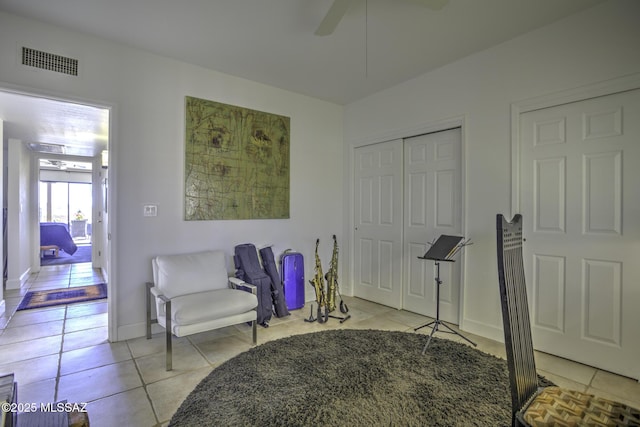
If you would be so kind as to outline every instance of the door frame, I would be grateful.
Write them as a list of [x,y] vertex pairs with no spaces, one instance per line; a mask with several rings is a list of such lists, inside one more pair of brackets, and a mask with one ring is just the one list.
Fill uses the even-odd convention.
[[[640,89],[640,73],[633,74],[580,87],[519,101],[511,104],[511,212],[509,217],[512,218],[516,213],[520,213],[521,202],[520,197],[520,154],[521,150],[520,129],[520,116],[524,113],[540,109],[555,107],[565,104],[587,100],[593,98],[634,90]],[[640,366],[634,377],[640,381]]]
[[[40,192],[40,167],[39,163],[41,159],[51,159],[91,163],[92,167],[91,176],[92,181],[90,182],[92,202],[96,200],[96,186],[101,184],[95,180],[97,176],[96,172],[100,167],[93,157],[53,154],[36,152],[32,154],[31,172],[32,174],[31,178],[34,182],[32,188],[35,194],[32,198],[33,203],[39,208],[40,204],[39,196]],[[92,253],[91,262],[93,268],[102,268],[102,258],[99,263],[96,259],[95,252],[106,247],[106,243],[102,238],[102,226],[98,227],[96,226],[100,221],[96,221],[97,215],[94,207],[91,217],[92,224],[98,232],[92,239]],[[39,217],[32,218],[33,238],[34,236],[33,245],[37,247],[40,240]],[[40,271],[40,254],[32,250],[33,256],[31,263],[32,266],[31,271],[36,272]],[[71,211],[69,215],[68,223],[70,232]]]
[[[114,161],[117,148],[116,126],[117,122],[116,116],[117,105],[102,101],[90,100],[28,87],[7,84],[0,82],[0,91],[9,92],[20,95],[75,104],[81,104],[109,110],[109,134],[107,146],[109,159],[108,166],[111,171],[109,185],[107,189],[106,200],[111,212],[116,212],[116,206],[117,202],[113,196],[116,187],[115,172],[116,166]],[[106,222],[103,234],[107,237],[102,243],[104,250],[104,256],[101,267],[107,279],[107,300],[108,322],[107,329],[109,342],[114,342],[118,340],[117,308],[117,287],[114,283],[116,267],[116,258],[114,252],[116,244],[116,216],[111,214]],[[34,228],[38,226],[38,192],[39,172],[32,162],[30,185],[32,196],[29,202],[30,220]],[[39,233],[32,233],[32,249],[39,248],[39,241],[36,241],[36,234],[39,239]],[[100,161],[94,160],[94,169]]]
[[[349,178],[348,190],[345,194],[345,204],[347,208],[344,235],[349,237],[349,246],[344,248],[343,252],[347,258],[344,263],[347,267],[347,273],[342,277],[348,277],[347,286],[341,284],[344,293],[353,296],[354,292],[355,268],[355,248],[351,243],[355,241],[355,223],[354,219],[355,211],[355,179],[355,171],[353,167],[355,159],[355,152],[356,148],[397,139],[404,139],[420,135],[442,131],[454,128],[461,128],[461,187],[462,233],[465,234],[467,221],[466,196],[466,114],[446,119],[425,123],[418,126],[406,127],[392,131],[359,138],[348,142],[345,146],[345,176]],[[461,270],[459,300],[459,313],[458,326],[464,330],[464,298],[466,286],[466,271],[465,264],[466,254],[462,253],[459,260]]]

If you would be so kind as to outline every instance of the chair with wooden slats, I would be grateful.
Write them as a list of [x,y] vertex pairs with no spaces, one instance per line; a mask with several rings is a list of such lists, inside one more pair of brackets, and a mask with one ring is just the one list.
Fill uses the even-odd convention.
[[605,399],[589,394],[557,387],[539,387],[534,355],[528,306],[522,247],[522,216],[517,214],[510,223],[500,214],[497,214],[497,252],[499,284],[512,403],[512,426],[640,426],[640,410],[621,403]]

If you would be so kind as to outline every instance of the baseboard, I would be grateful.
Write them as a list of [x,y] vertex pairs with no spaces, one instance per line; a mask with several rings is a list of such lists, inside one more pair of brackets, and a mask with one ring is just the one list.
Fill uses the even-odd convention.
[[23,285],[27,282],[29,277],[31,273],[31,268],[29,268],[24,272],[22,273],[18,279],[7,279],[6,284],[6,289],[9,290],[14,290],[21,289]]
[[12,290],[19,289],[20,287],[20,280],[18,279],[7,279],[6,284],[6,290]]
[[473,320],[468,319],[464,319],[459,326],[461,330],[493,340],[499,342],[504,342],[504,335],[502,329],[495,326]]
[[[121,341],[138,338],[145,337],[146,335],[146,322],[141,322],[122,326],[117,328],[117,336],[114,341]],[[152,334],[163,332],[166,330],[157,324],[152,324]]]

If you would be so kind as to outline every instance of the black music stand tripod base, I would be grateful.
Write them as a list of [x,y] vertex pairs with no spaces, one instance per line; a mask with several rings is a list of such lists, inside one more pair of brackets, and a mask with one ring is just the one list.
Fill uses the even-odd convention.
[[[443,321],[438,319],[435,320],[414,329],[416,331],[422,328],[427,327],[431,327],[432,329],[427,341],[422,351],[423,356],[425,354],[428,347],[435,332],[451,333],[457,335],[473,345],[474,346],[478,345],[460,333],[454,330]],[[442,326],[448,330],[440,330],[440,326]]]
[[[438,239],[431,247],[424,256],[417,258],[434,260],[436,268],[436,275],[435,279],[436,285],[436,319],[424,325],[418,327],[413,330],[416,331],[425,327],[431,327],[432,329],[427,341],[421,353],[424,355],[434,335],[438,331],[457,335],[473,345],[474,346],[478,345],[440,320],[440,286],[443,282],[440,278],[440,262],[444,261],[453,262],[452,257],[459,252],[462,247],[471,243],[463,241],[463,237],[455,236],[441,235]],[[441,325],[447,330],[440,330]]]

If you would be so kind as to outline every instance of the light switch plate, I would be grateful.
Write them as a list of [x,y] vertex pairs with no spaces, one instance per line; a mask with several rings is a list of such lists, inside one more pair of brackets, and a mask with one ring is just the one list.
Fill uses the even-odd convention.
[[146,217],[153,217],[157,216],[157,205],[153,204],[147,204],[145,205],[144,206],[144,210],[143,215]]

